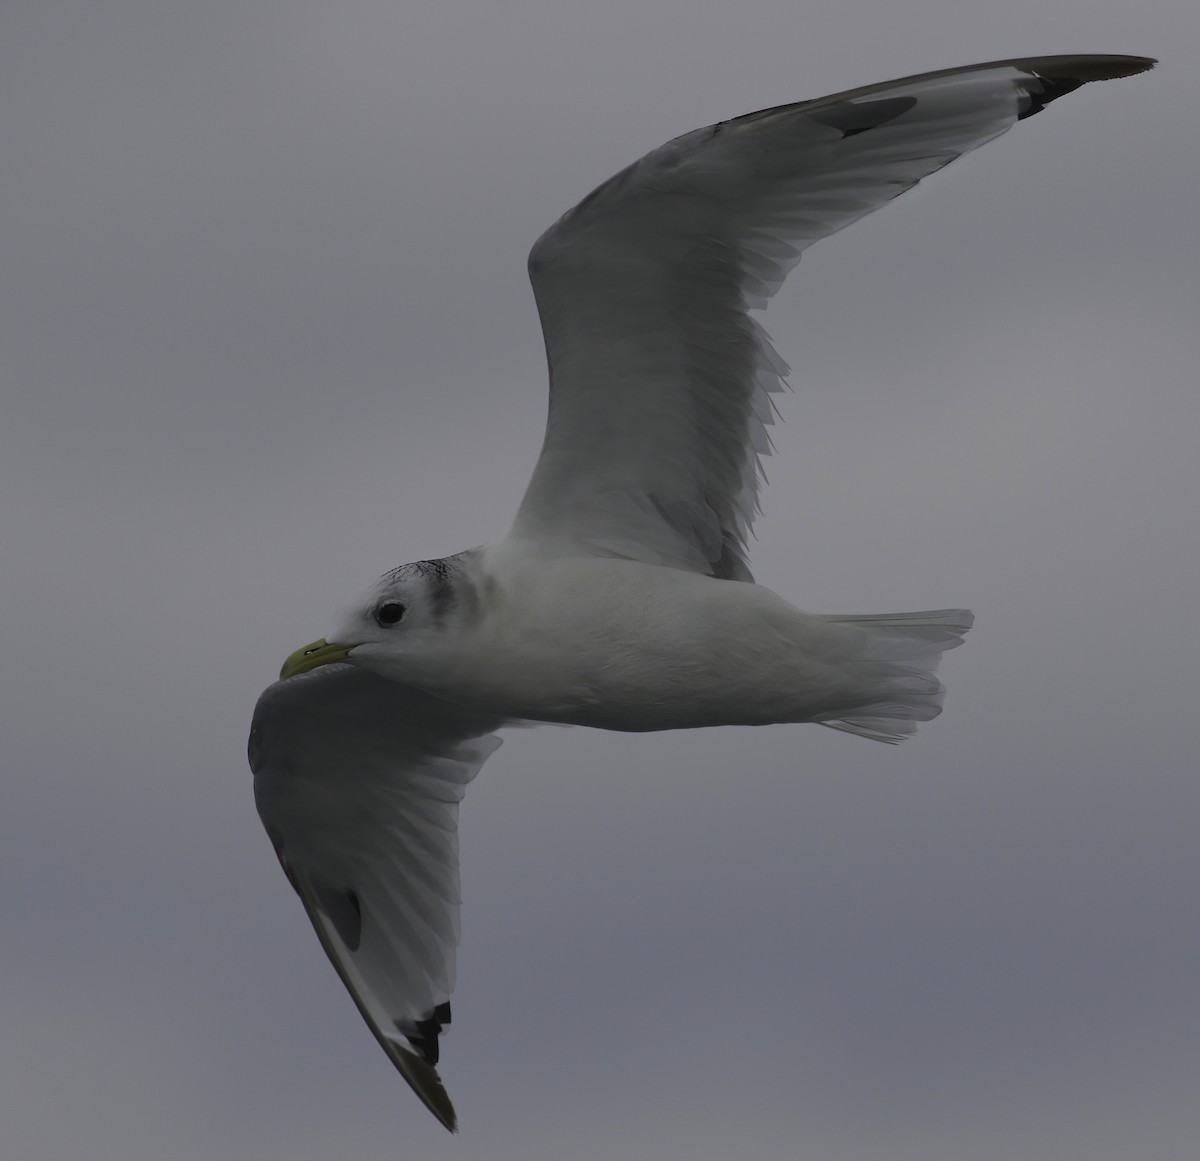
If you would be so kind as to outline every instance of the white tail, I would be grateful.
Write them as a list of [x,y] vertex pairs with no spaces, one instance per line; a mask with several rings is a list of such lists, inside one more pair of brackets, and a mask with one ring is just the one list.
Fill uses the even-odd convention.
[[818,723],[828,727],[890,744],[897,744],[915,732],[918,722],[931,720],[941,712],[945,688],[934,676],[943,653],[959,645],[975,619],[970,611],[957,609],[871,615],[835,615],[822,618],[835,624],[852,624],[869,634],[867,645],[857,664],[869,666],[873,700],[847,715]]

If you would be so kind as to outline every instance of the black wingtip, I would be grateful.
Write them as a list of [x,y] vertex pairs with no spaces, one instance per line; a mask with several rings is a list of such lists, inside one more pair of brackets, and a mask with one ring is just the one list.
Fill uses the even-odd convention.
[[393,1021],[397,1030],[406,1037],[425,1062],[435,1066],[439,1061],[439,1039],[443,1026],[452,1022],[450,1003],[446,1001],[437,1005],[424,1019],[414,1022],[398,1020]]
[[1029,58],[1016,63],[1024,71],[1030,74],[1030,79],[1019,86],[1024,90],[1028,102],[1018,114],[1018,120],[1023,120],[1040,112],[1053,101],[1093,81],[1111,79],[1138,74],[1152,68],[1157,62],[1150,58],[1123,56],[1067,56],[1059,57]]
[[429,1110],[448,1131],[457,1133],[457,1120],[454,1108],[443,1086],[436,1068],[439,1058],[439,1036],[444,1025],[451,1023],[451,1011],[449,1001],[437,1005],[426,1018],[413,1024],[395,1020],[396,1028],[404,1035],[416,1052],[408,1051],[389,1038],[380,1037],[380,1043],[410,1086]]
[[1055,83],[1075,82],[1074,88],[1089,82],[1112,79],[1139,74],[1155,67],[1158,62],[1155,58],[1123,55],[1068,55],[1028,58],[1015,63],[1047,81]]
[[[348,973],[342,955],[333,942],[332,922],[319,906],[318,897],[311,884],[291,866],[281,845],[277,844],[276,850],[284,869],[300,897],[324,951],[380,1046],[424,1105],[449,1132],[457,1132],[457,1116],[435,1066],[416,1053],[402,1047],[380,1027],[354,981]],[[429,1019],[432,1024],[448,1023],[450,1018],[449,1003],[442,1003],[435,1008]]]
[[381,1039],[381,1044],[402,1076],[425,1106],[449,1132],[455,1133],[459,1130],[456,1113],[436,1069],[415,1054],[401,1048],[393,1042],[387,1044]]

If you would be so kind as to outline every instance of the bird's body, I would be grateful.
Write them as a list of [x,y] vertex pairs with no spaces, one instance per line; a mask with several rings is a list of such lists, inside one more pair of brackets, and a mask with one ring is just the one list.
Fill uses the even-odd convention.
[[1064,56],[1002,61],[916,76],[754,113],[677,137],[610,179],[560,219],[534,246],[529,265],[550,364],[550,407],[542,452],[510,533],[490,545],[390,571],[331,636],[295,652],[257,705],[249,749],[259,813],[326,952],[383,1049],[428,1108],[451,1130],[457,1119],[437,1073],[439,1033],[449,1021],[458,937],[457,805],[507,724],[550,722],[628,731],[812,721],[878,741],[898,742],[941,711],[943,688],[934,674],[944,651],[959,644],[973,617],[964,610],[837,616],[808,614],[752,580],[747,547],[774,405],[786,368],[748,311],[764,304],[806,247],[878,208],[925,177],[1087,82],[1142,72],[1154,63],[1140,57]]
[[879,702],[908,696],[915,721],[934,717],[940,705],[941,685],[904,669],[910,690],[896,689],[896,645],[905,639],[914,666],[928,643],[935,655],[958,641],[971,619],[961,610],[908,614],[901,625],[894,616],[845,618],[806,614],[763,586],[615,558],[539,556],[512,539],[450,558],[404,566],[384,579],[383,593],[403,593],[410,619],[402,654],[367,641],[356,652],[373,670],[486,716],[633,731],[834,720],[864,715]]

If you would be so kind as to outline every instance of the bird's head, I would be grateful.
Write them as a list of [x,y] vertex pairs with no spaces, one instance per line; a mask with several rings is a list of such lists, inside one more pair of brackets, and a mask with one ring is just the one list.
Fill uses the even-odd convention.
[[444,650],[447,630],[460,626],[463,613],[475,599],[475,589],[460,557],[406,564],[385,575],[366,597],[350,610],[329,639],[320,639],[297,650],[286,659],[280,673],[281,680],[301,674],[327,664],[346,661],[364,666],[396,681],[416,681],[422,658]]

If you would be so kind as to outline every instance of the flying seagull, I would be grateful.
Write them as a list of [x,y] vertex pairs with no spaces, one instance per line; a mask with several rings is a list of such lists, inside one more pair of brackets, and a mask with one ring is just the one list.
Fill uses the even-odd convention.
[[748,114],[675,138],[607,181],[554,224],[534,245],[528,264],[549,358],[550,402],[544,445],[513,526],[501,539],[447,558],[404,564],[385,575],[330,636],[294,652],[256,706],[249,747],[257,807],[276,852],[329,958],[381,1046],[429,1110],[452,1132],[457,1118],[437,1072],[439,1035],[449,1020],[458,932],[457,805],[506,725],[546,721],[634,732],[721,725],[813,722],[879,741],[898,743],[941,710],[943,688],[934,675],[943,651],[959,645],[973,618],[965,609],[874,615],[811,615],[754,583],[746,556],[767,432],[786,367],[748,311],[763,307],[807,247],[880,207],[927,176],[1087,82],[1141,73],[1155,62],[1132,56],[1053,56],[1003,61],[933,72]]

